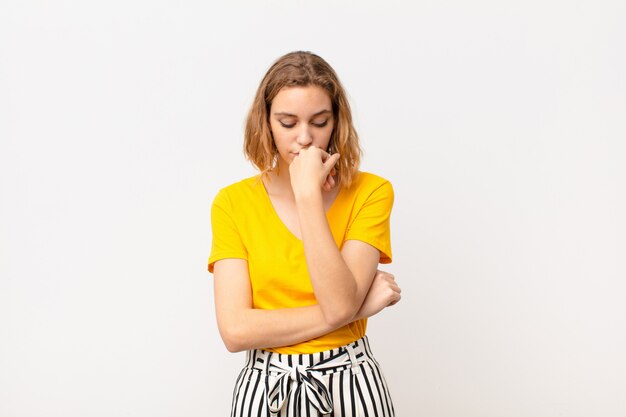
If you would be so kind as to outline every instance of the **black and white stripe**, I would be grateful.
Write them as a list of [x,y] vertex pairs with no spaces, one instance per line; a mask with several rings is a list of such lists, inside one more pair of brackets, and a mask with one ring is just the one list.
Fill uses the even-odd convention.
[[389,390],[379,365],[372,353],[366,336],[345,346],[331,350],[310,354],[279,354],[259,349],[248,351],[245,365],[237,379],[232,400],[231,417],[394,417],[394,409]]

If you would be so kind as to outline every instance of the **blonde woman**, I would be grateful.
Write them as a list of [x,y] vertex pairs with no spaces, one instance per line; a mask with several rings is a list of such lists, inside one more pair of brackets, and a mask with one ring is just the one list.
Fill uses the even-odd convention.
[[390,221],[394,190],[388,181],[376,175],[358,170],[361,151],[344,90],[331,66],[317,55],[307,52],[292,52],[278,59],[267,72],[258,89],[247,119],[244,152],[261,173],[221,189],[214,200],[211,213],[213,237],[208,269],[213,273],[217,321],[221,337],[230,352],[247,351],[246,362],[236,382],[232,400],[231,416],[394,416],[394,411],[390,393],[380,368],[371,351],[366,334],[367,318],[400,301],[400,290],[392,275],[377,269],[379,263],[391,263]]

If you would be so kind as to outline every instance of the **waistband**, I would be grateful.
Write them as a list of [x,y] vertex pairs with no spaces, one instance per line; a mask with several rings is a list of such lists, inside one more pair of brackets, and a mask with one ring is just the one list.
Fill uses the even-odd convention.
[[277,413],[286,406],[287,402],[296,401],[304,399],[322,414],[329,414],[333,409],[333,402],[328,388],[326,375],[350,369],[351,374],[356,374],[360,372],[360,364],[368,360],[376,362],[371,353],[367,336],[346,345],[335,349],[309,354],[280,354],[260,349],[251,350],[247,352],[247,358],[245,367],[259,371],[266,375],[265,381],[268,407],[272,413]]

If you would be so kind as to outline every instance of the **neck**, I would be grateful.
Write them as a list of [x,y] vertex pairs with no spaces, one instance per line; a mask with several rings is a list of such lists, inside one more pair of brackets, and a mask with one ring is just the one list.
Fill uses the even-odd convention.
[[289,165],[282,162],[282,160],[278,162],[278,166],[272,170],[268,172],[269,182],[268,187],[266,187],[272,194],[283,195],[287,194],[293,196],[293,191],[291,187],[290,175],[289,170]]
[[279,158],[277,165],[278,166],[271,171],[278,180],[279,178],[281,182],[283,181],[290,184],[290,178],[289,165],[282,160],[282,158]]

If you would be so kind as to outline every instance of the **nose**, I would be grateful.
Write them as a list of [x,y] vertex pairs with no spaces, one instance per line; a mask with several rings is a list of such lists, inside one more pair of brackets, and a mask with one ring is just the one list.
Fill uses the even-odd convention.
[[302,124],[297,134],[297,143],[301,146],[306,146],[310,145],[313,141],[312,133],[309,128],[306,124]]

